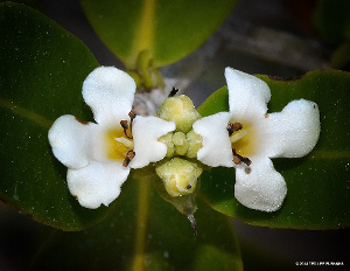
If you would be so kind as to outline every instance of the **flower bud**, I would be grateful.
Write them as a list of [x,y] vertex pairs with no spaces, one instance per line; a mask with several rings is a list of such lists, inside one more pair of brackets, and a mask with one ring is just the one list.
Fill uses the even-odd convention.
[[159,138],[158,141],[164,143],[167,147],[167,152],[166,157],[170,158],[174,156],[175,150],[175,146],[173,141],[174,133],[172,132],[169,133]]
[[173,142],[175,146],[176,154],[179,155],[184,155],[187,153],[188,149],[188,140],[187,142],[186,135],[182,132],[177,132],[174,134],[173,141]]
[[169,195],[173,197],[191,194],[195,191],[196,186],[197,182],[197,178],[202,174],[202,168],[198,164],[178,157],[161,162],[160,164],[156,166],[156,173],[163,181],[165,188]]
[[199,113],[197,112],[191,99],[184,95],[179,95],[181,96],[171,97],[166,99],[161,106],[157,114],[161,118],[168,121],[174,121],[176,125],[176,130],[182,132],[186,133],[190,131],[194,122],[200,117]]
[[202,148],[203,144],[203,140],[202,136],[196,133],[192,130],[186,134],[186,136],[188,144],[188,149],[186,155],[189,158],[195,158],[197,157],[197,153],[200,148]]

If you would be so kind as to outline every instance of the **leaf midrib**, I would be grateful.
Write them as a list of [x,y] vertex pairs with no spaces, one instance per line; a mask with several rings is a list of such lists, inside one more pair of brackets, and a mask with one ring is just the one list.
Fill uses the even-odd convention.
[[13,113],[17,115],[21,116],[49,130],[53,123],[53,121],[49,120],[46,118],[40,115],[29,110],[19,106],[14,103],[13,101],[0,98],[0,107],[2,107],[9,110]]
[[139,184],[138,191],[138,202],[137,213],[136,228],[135,249],[134,253],[133,266],[132,270],[136,270],[140,271],[144,270],[145,247],[146,243],[146,238],[148,227],[147,228],[148,223],[150,200],[150,195],[151,191],[150,190],[151,182],[147,178],[142,180],[137,180]]
[[133,61],[136,62],[139,55],[142,51],[149,50],[153,48],[154,36],[154,19],[155,9],[156,5],[155,4],[156,0],[146,0],[142,9],[141,17],[139,21],[139,27],[137,27],[138,31],[136,33],[137,37],[135,39],[134,45],[132,51],[131,56],[135,58]]

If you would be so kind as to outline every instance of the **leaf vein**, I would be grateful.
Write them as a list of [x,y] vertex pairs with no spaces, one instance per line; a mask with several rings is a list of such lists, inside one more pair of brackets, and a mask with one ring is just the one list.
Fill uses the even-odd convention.
[[29,110],[21,107],[17,105],[12,101],[0,98],[0,106],[9,110],[13,113],[17,115],[19,115],[30,120],[39,125],[47,129],[48,129],[52,126],[53,122],[54,121],[49,120],[44,117]]

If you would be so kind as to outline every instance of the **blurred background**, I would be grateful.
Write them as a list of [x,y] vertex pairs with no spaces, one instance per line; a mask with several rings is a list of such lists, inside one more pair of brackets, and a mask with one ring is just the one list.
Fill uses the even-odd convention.
[[[229,66],[253,74],[267,74],[287,78],[299,77],[309,71],[334,67],[332,56],[336,46],[324,40],[310,22],[317,0],[298,1],[278,0],[241,0],[221,27],[214,33],[212,37],[195,52],[178,63],[161,69],[162,74],[166,77],[175,78],[174,86],[191,97],[198,106],[213,92],[225,84],[223,73],[225,67]],[[263,268],[267,270],[298,270],[302,269],[313,270],[350,270],[350,229],[322,231],[312,231],[273,229],[251,226],[236,220],[233,220],[242,250],[245,270],[255,270]],[[36,244],[44,241],[37,237],[49,228],[22,215],[0,202],[0,270],[7,271],[24,270],[26,261]],[[101,65],[110,65],[123,68],[123,64],[113,55],[99,39],[87,21],[76,0],[42,0],[41,11],[83,41],[93,53]],[[313,266],[301,267],[294,264],[301,261],[328,262],[343,262],[345,266]],[[256,262],[254,255],[267,254]],[[341,68],[345,70],[349,67],[345,64]]]

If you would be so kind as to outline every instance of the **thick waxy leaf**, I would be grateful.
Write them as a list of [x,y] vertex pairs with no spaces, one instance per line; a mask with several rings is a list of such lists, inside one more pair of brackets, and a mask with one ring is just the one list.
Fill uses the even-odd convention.
[[70,195],[65,180],[66,168],[57,161],[52,154],[47,137],[48,130],[55,119],[64,114],[72,114],[84,120],[91,119],[90,109],[84,104],[81,93],[82,82],[85,78],[98,64],[91,53],[82,42],[37,11],[18,4],[2,3],[0,7],[0,112],[0,163],[1,167],[0,194],[1,199],[24,214],[50,225],[67,230],[77,230],[95,223],[105,216],[107,208],[101,208],[97,210],[91,210],[80,207],[76,200]]
[[90,0],[79,0],[90,22],[100,37],[113,52],[124,62],[128,69],[134,69],[141,66],[148,66],[157,67],[166,65],[174,62],[189,54],[205,41],[224,20],[230,12],[237,1],[235,0],[223,0],[219,2],[210,0],[179,0],[175,1],[161,0],[137,0],[133,1],[125,0],[114,1],[102,0],[98,1]]
[[42,9],[41,5],[40,0],[14,0],[10,1],[2,0],[0,2],[9,2],[20,3],[30,7],[34,8],[38,10],[42,10]]
[[232,224],[229,218],[214,211],[201,201],[196,216],[198,228],[198,236],[193,236],[193,232],[189,222],[186,217],[178,212],[173,206],[162,199],[153,187],[151,178],[157,178],[156,174],[148,176],[142,173],[142,179],[129,179],[130,188],[123,191],[124,198],[121,204],[114,207],[109,216],[102,222],[92,228],[79,232],[71,233],[56,231],[35,260],[31,270],[153,270],[218,270],[242,270],[242,265],[240,254]]
[[[304,98],[316,102],[319,106],[321,117],[321,132],[320,139],[314,150],[304,158],[298,159],[273,159],[274,167],[285,177],[288,189],[287,196],[283,205],[279,211],[271,213],[266,213],[249,209],[238,203],[233,194],[235,179],[235,170],[226,168],[216,168],[203,173],[202,178],[201,197],[216,210],[246,222],[256,225],[283,228],[318,229],[333,229],[350,226],[350,211],[348,207],[350,200],[350,134],[349,130],[350,124],[350,73],[332,70],[310,72],[301,78],[296,80],[285,81],[275,78],[270,78],[266,76],[258,76],[270,86],[272,94],[271,102],[268,104],[269,112],[279,112],[290,100]],[[219,90],[205,103],[199,108],[199,112],[204,116],[223,110],[228,110],[227,99],[227,91],[226,87]]]

